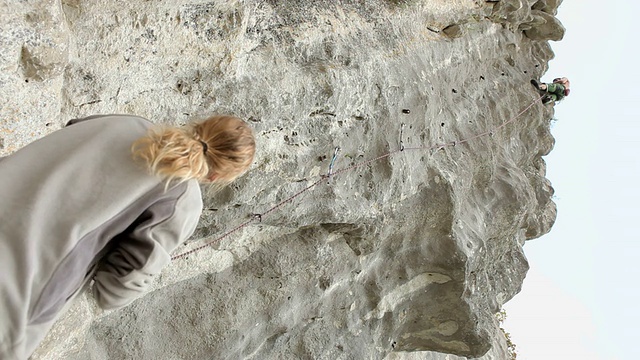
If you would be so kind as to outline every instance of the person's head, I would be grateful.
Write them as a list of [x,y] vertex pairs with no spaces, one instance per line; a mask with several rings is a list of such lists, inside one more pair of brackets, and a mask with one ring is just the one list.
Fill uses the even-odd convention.
[[236,117],[230,116],[214,116],[203,121],[193,123],[184,128],[164,127],[151,129],[146,136],[133,143],[132,150],[135,158],[144,159],[151,172],[164,178],[168,181],[175,179],[182,181],[193,179],[203,182],[210,182],[222,185],[230,183],[247,170],[253,159],[255,152],[255,143],[253,132],[245,122]]
[[552,81],[555,83],[560,83],[568,86],[570,82],[569,81],[567,77],[559,77],[561,78],[556,78]]

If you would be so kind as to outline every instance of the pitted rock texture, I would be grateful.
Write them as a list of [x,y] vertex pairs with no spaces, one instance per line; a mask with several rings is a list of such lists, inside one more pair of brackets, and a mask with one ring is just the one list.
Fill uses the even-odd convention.
[[[217,236],[296,193],[326,174],[334,147],[341,147],[335,168],[342,168],[398,149],[401,123],[406,124],[402,141],[408,148],[465,139],[500,126],[538,98],[528,80],[542,76],[553,54],[547,42],[565,31],[554,17],[560,1],[287,1],[181,1],[129,2],[35,0],[3,4],[0,38],[2,45],[0,155],[4,155],[60,127],[71,118],[100,113],[132,113],[160,123],[177,125],[215,113],[232,113],[250,121],[258,140],[257,158],[249,173],[235,184],[205,199],[205,211],[195,237],[178,251],[185,251]],[[548,129],[553,109],[536,103],[529,111],[495,133],[438,151],[408,150],[340,174],[211,247],[174,262],[157,278],[155,290],[122,310],[99,312],[89,295],[83,296],[58,322],[32,358],[37,359],[421,359],[506,359],[506,345],[493,314],[519,291],[528,267],[521,245],[549,231],[556,214],[542,156],[551,151],[554,141]],[[540,18],[556,25],[553,32],[540,31]]]

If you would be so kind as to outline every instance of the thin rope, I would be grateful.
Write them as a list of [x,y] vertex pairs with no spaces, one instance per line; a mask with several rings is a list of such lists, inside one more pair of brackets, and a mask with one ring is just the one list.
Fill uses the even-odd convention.
[[336,148],[330,165],[330,169],[328,175],[321,175],[318,180],[286,199],[262,213],[254,213],[251,218],[216,238],[202,245],[187,251],[171,257],[171,261],[183,258],[200,251],[222,240],[245,227],[254,222],[261,222],[263,218],[291,201],[322,183],[324,179],[328,180],[332,177],[364,166],[399,153],[411,150],[438,150],[443,149],[449,146],[454,146],[468,142],[484,136],[493,136],[493,134],[519,118],[544,97],[544,95],[542,95],[517,114],[494,129],[483,132],[462,140],[452,141],[445,143],[428,146],[412,147],[405,147],[402,141],[402,132],[400,138],[400,149],[386,153],[372,159],[353,164],[347,167],[333,171],[333,165],[339,148]]

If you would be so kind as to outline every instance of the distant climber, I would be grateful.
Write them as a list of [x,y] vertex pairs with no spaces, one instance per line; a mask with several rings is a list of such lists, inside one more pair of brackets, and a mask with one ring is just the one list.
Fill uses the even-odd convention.
[[535,79],[530,82],[540,91],[545,92],[545,96],[542,99],[543,104],[547,104],[553,101],[554,102],[560,101],[570,94],[570,81],[565,77],[554,79],[552,83],[539,83]]
[[247,170],[254,157],[255,143],[253,132],[244,121],[232,116],[215,116],[182,128],[156,126],[144,118],[128,115],[101,115],[70,121],[66,127],[30,144],[0,161],[0,321],[0,360],[23,360],[29,357],[57,319],[69,306],[76,297],[91,285],[95,301],[102,309],[113,309],[125,306],[149,290],[154,277],[170,262],[170,253],[193,234],[202,211],[202,199],[200,184],[227,185]]

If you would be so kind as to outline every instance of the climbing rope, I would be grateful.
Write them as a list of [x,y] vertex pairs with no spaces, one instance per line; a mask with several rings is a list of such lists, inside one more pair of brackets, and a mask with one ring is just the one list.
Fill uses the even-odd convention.
[[262,213],[253,214],[250,219],[244,222],[216,238],[188,251],[172,256],[170,260],[177,260],[202,250],[222,240],[245,227],[254,222],[261,222],[263,218],[305,193],[316,187],[326,179],[328,183],[331,178],[343,173],[368,165],[372,163],[408,150],[440,150],[450,146],[453,147],[476,139],[485,136],[492,136],[498,131],[519,118],[544,97],[543,95],[533,101],[525,108],[517,114],[494,129],[483,132],[462,140],[458,140],[429,146],[405,147],[403,142],[404,124],[401,124],[400,138],[398,150],[392,151],[371,159],[357,163],[342,169],[334,170],[333,168],[340,148],[336,147],[330,163],[328,173],[320,176],[318,180]]

